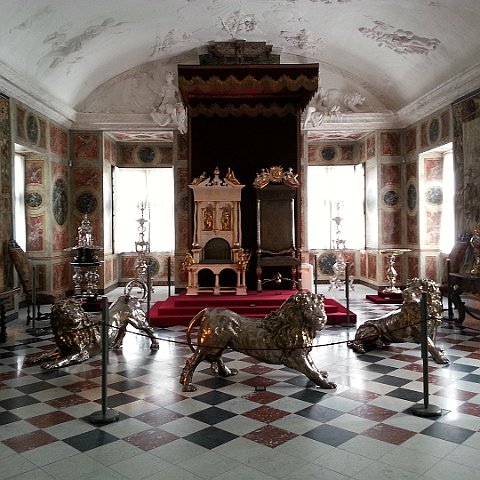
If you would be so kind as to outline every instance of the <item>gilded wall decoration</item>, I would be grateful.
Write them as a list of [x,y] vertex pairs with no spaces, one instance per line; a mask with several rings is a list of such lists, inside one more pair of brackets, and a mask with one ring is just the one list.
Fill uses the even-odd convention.
[[26,222],[26,229],[27,243],[26,250],[32,252],[40,252],[44,251],[44,227],[45,219],[43,214],[34,216],[27,215]]
[[98,160],[99,156],[99,138],[98,134],[87,134],[73,133],[73,155],[76,160],[87,160],[89,161]]
[[50,124],[49,126],[50,151],[55,154],[65,159],[68,157],[68,133],[64,130],[54,125]]
[[398,156],[401,154],[400,143],[400,134],[396,132],[381,132],[381,150],[383,156]]

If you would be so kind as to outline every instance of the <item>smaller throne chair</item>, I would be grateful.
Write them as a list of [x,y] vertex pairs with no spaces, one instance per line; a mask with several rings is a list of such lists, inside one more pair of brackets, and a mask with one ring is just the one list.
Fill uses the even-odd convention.
[[[295,247],[295,201],[300,184],[291,168],[286,171],[280,165],[264,169],[256,176],[253,185],[256,190],[257,214],[257,262],[256,266],[257,282],[257,292],[261,292],[264,284],[273,283],[283,288],[284,280],[288,281],[292,288],[301,288],[301,250]],[[286,270],[290,278],[284,276]]]
[[233,172],[229,168],[224,179],[220,178],[220,172],[217,166],[213,178],[207,177],[205,171],[200,177],[193,180],[189,187],[193,190],[194,202],[194,235],[191,252],[188,253],[183,263],[183,269],[187,272],[188,278],[187,295],[196,295],[202,292],[212,293],[217,295],[231,291],[237,295],[247,295],[245,274],[250,256],[241,246],[241,192],[244,187],[236,178]]

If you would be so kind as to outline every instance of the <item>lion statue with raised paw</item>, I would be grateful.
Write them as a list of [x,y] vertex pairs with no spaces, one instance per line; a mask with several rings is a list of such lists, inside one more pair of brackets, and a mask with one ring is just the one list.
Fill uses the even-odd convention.
[[417,344],[421,343],[421,303],[422,293],[426,292],[427,320],[427,348],[429,353],[438,364],[448,364],[449,362],[442,349],[435,344],[437,330],[442,321],[442,301],[439,288],[433,280],[414,278],[407,281],[406,287],[402,292],[403,304],[397,309],[377,319],[364,322],[356,331],[355,339],[346,344],[357,353],[363,354],[368,350],[385,347],[393,343],[413,342]]
[[[199,312],[191,321],[187,329],[187,340],[193,354],[187,361],[180,377],[180,382],[183,386],[183,391],[195,391],[196,387],[192,383],[192,378],[197,365],[204,360],[211,362],[212,370],[222,376],[229,376],[237,374],[238,370],[228,368],[222,358],[223,352],[228,349],[243,353],[267,364],[281,364],[302,373],[321,388],[330,389],[336,388],[336,384],[328,379],[327,372],[317,370],[311,358],[310,354],[317,331],[322,330],[327,320],[324,305],[324,295],[307,292],[297,292],[286,300],[279,309],[275,310],[263,318],[247,318],[228,309],[218,308],[207,308]],[[192,340],[192,328],[199,326],[194,347]]]

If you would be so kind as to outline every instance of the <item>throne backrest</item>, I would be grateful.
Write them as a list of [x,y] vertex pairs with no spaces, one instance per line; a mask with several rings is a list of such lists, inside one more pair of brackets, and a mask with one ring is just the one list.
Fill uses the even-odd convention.
[[261,251],[262,255],[295,255],[295,223],[294,207],[296,190],[286,185],[277,185],[271,184],[261,189],[257,190],[257,248]]
[[231,247],[229,243],[224,239],[219,237],[216,237],[209,240],[205,245],[203,249],[203,261],[208,262],[219,262],[219,263],[231,261],[232,260]]

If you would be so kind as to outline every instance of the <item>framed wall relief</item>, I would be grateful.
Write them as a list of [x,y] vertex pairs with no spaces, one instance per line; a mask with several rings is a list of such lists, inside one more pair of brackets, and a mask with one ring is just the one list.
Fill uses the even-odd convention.
[[455,231],[457,238],[464,233],[470,233],[480,225],[480,90],[452,104],[454,137],[455,198],[455,209],[457,213],[455,221]]

